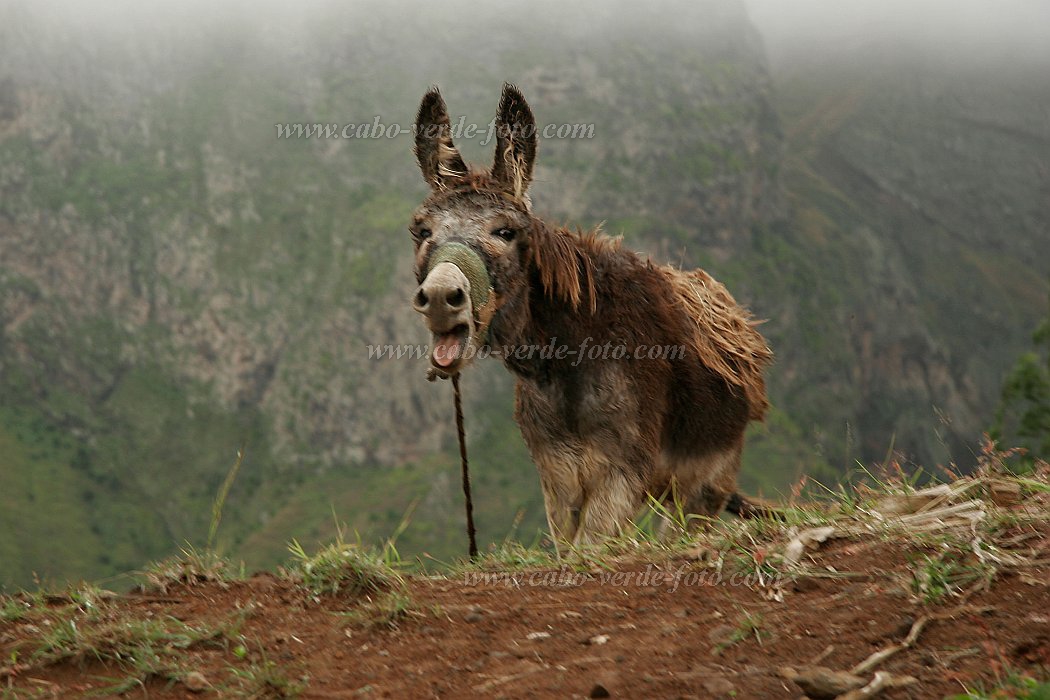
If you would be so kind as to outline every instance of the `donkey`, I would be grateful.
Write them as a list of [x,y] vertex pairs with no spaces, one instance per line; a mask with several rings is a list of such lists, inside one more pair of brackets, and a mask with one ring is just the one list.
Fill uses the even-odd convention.
[[505,83],[497,113],[495,161],[489,170],[469,168],[452,142],[448,112],[437,87],[422,98],[415,130],[415,156],[431,192],[413,214],[410,230],[415,246],[415,273],[419,286],[412,301],[433,335],[430,378],[455,376],[478,355],[497,355],[517,378],[515,418],[539,473],[549,528],[555,543],[589,543],[618,534],[651,496],[669,504],[671,497],[689,513],[713,518],[724,509],[748,517],[763,509],[735,493],[746,426],[750,420],[762,420],[768,408],[763,373],[773,356],[749,312],[736,303],[725,287],[702,270],[684,271],[643,259],[597,229],[586,233],[552,225],[533,215],[528,192],[537,150],[536,121],[518,88]]

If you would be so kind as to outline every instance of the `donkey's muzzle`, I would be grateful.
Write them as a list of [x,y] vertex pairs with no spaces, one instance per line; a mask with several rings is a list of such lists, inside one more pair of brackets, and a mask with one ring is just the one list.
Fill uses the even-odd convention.
[[427,325],[432,333],[432,347],[430,359],[434,371],[443,377],[457,373],[466,359],[465,355],[476,330],[471,300],[471,284],[460,268],[450,262],[442,262],[433,267],[413,297],[413,307],[425,316]]
[[473,356],[473,352],[484,339],[487,320],[480,327],[476,314],[488,304],[490,293],[488,273],[483,262],[476,252],[462,243],[450,242],[439,247],[430,258],[426,277],[417,290],[413,299],[413,307],[425,316],[427,324],[433,335],[433,346],[430,359],[434,371],[443,376],[455,375]]
[[444,262],[434,266],[417,290],[413,300],[415,310],[425,315],[431,331],[438,333],[448,331],[457,325],[467,323],[471,320],[470,283],[459,267],[450,262]]
[[[488,321],[491,317],[488,272],[480,256],[461,242],[451,241],[438,248],[430,258],[426,268],[426,276],[413,298],[413,307],[426,318],[426,325],[434,336],[433,348],[430,352],[430,374],[445,377],[454,375],[473,358],[485,339]],[[484,317],[484,321],[479,320],[479,313]]]

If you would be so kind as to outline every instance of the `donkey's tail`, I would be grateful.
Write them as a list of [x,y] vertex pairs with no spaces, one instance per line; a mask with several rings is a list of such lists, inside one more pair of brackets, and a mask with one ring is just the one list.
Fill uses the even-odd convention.
[[739,493],[733,493],[726,505],[727,511],[744,519],[752,519],[763,518],[784,521],[785,517],[784,512],[771,503],[763,500],[744,496]]

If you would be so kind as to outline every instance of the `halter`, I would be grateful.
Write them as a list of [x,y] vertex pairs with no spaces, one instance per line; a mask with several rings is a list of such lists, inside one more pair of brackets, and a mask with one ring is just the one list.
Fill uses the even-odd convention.
[[453,241],[440,245],[431,256],[427,268],[427,275],[439,264],[447,262],[456,266],[468,280],[470,287],[470,297],[475,318],[476,330],[471,340],[472,350],[477,351],[487,340],[489,324],[495,311],[495,296],[484,261],[473,249],[465,244]]

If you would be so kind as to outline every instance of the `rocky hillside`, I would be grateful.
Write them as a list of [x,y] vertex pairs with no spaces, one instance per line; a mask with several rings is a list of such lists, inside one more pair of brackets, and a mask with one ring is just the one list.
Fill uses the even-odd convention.
[[[760,38],[738,2],[712,1],[636,18],[624,2],[599,15],[538,5],[529,21],[506,26],[507,6],[442,5],[441,16],[406,5],[381,13],[318,3],[311,11],[149,10],[121,2],[94,12],[15,1],[0,8],[0,423],[0,585],[27,584],[33,577],[98,576],[129,569],[206,535],[216,492],[244,444],[246,455],[224,510],[219,544],[255,566],[280,561],[289,538],[311,539],[346,519],[367,539],[388,534],[408,514],[412,520],[399,546],[445,557],[457,541],[459,513],[448,388],[424,382],[421,361],[368,360],[368,344],[426,342],[406,300],[411,289],[407,215],[424,194],[407,134],[388,139],[278,138],[279,122],[410,124],[421,93],[439,83],[454,114],[485,126],[504,80],[519,83],[543,124],[593,124],[593,138],[543,140],[534,191],[535,206],[555,219],[604,226],[658,259],[708,267],[761,315],[779,361],[771,377],[775,413],[753,436],[744,482],[750,490],[775,491],[807,472],[829,482],[858,460],[880,460],[891,446],[926,463],[972,462],[965,441],[990,421],[999,382],[1045,304],[1046,219],[1046,92],[1017,72],[978,76],[939,66],[917,74],[907,64],[876,67],[876,78],[856,81],[870,66],[842,64],[829,75],[801,70],[772,82]],[[533,538],[543,518],[535,477],[512,421],[510,381],[494,362],[465,380],[482,531],[486,539]],[[491,146],[461,139],[467,158],[487,162]]]
[[802,375],[827,377],[822,397],[799,402],[819,411],[800,423],[815,424],[836,413],[848,427],[848,456],[868,460],[893,446],[920,463],[971,466],[975,449],[971,436],[986,428],[1005,374],[1047,309],[1050,247],[1050,86],[1039,79],[1050,59],[1025,56],[1022,52],[984,53],[959,47],[947,51],[888,41],[850,50],[802,51],[777,57],[778,108],[786,125],[787,153],[783,178],[792,210],[791,235],[807,253],[817,295],[826,316],[820,353],[807,342],[784,342],[782,348],[804,352]]

